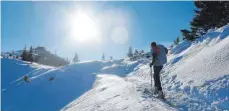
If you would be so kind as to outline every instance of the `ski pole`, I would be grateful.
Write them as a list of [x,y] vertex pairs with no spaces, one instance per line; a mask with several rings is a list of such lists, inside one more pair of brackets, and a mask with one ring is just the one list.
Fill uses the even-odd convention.
[[151,65],[150,69],[151,81],[151,89],[152,87],[152,67]]

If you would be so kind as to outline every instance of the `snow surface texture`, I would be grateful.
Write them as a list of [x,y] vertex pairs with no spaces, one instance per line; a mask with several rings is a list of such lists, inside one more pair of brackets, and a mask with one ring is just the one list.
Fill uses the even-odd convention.
[[[90,89],[91,89],[94,83],[97,73],[106,71],[105,67],[107,68],[115,66],[117,63],[121,67],[120,71],[125,71],[120,73],[113,73],[120,76],[124,76],[134,68],[131,68],[139,62],[127,64],[123,60],[105,61],[92,61],[82,62],[75,64],[68,65],[58,68],[36,64],[36,63],[31,64],[28,62],[24,62],[20,60],[1,58],[2,66],[2,91],[2,110],[13,111],[17,110],[18,111],[54,111],[59,110],[72,101],[76,99],[84,93]],[[24,76],[28,76],[30,81],[28,84],[24,80]],[[51,82],[50,78],[54,78]],[[128,68],[130,70],[124,70]]]
[[[195,111],[204,110],[208,111],[223,110],[229,110],[229,29],[228,25],[218,29],[209,31],[206,35],[193,42],[183,41],[171,50],[168,58],[168,62],[163,69],[161,73],[161,78],[164,92],[167,97],[167,101],[164,102],[148,95],[143,92],[145,88],[150,88],[150,71],[149,64],[150,60],[144,59],[140,59],[135,61],[131,61],[127,59],[110,61],[91,61],[78,63],[56,68],[52,67],[44,66],[37,64],[31,64],[17,60],[1,58],[2,62],[2,111],[54,111],[58,110],[69,111],[121,111],[150,111],[155,110],[159,111],[176,110]],[[30,82],[28,83],[24,82],[23,76],[25,75],[29,76]],[[56,78],[51,81],[48,80],[52,77]]]
[[[229,110],[229,59],[229,27],[228,25],[208,33],[201,38],[194,42],[188,47],[184,50],[178,53],[171,52],[170,58],[172,58],[169,63],[164,70],[163,77],[164,88],[168,94],[172,99],[174,103],[186,110]],[[176,47],[183,47],[179,45],[186,45],[181,43]],[[174,49],[179,50],[175,47]]]
[[[2,110],[5,111],[55,111],[59,110],[67,104],[75,99],[91,88],[94,82],[96,76],[94,73],[100,70],[103,65],[110,64],[109,62],[103,62],[95,61],[69,65],[63,67],[55,68],[40,66],[41,67],[36,66],[36,68],[32,65],[18,60],[8,59],[1,59],[2,65]],[[24,80],[24,75],[27,75],[31,81],[27,84]],[[53,77],[55,79],[51,81],[48,80]]]
[[[167,101],[169,102],[170,106],[161,103],[158,99],[152,98],[149,100],[147,96],[145,96],[143,92],[145,88],[150,88],[150,77],[149,72],[150,70],[147,62],[143,62],[137,66],[135,68],[128,76],[124,78],[125,80],[115,77],[106,76],[102,75],[97,79],[93,88],[82,96],[65,107],[61,110],[74,111],[83,110],[87,111],[100,110],[129,110],[133,111],[152,110],[191,110],[195,111],[200,110],[207,110],[211,111],[220,110],[229,110],[229,36],[229,26],[224,26],[224,27],[208,33],[201,38],[193,42],[185,41],[182,42],[171,50],[168,58],[169,62],[165,66],[162,72],[162,79],[163,89],[167,97]],[[104,69],[114,72],[122,70],[118,64]],[[171,108],[172,105],[175,108]]]
[[162,111],[175,110],[175,109],[158,100],[152,100],[151,98],[143,97],[142,94],[137,89],[136,85],[128,80],[114,75],[98,75],[97,77],[97,81],[94,85],[94,88],[83,95],[78,99],[67,106],[63,109],[61,110],[74,111],[154,111],[152,110],[158,111]]

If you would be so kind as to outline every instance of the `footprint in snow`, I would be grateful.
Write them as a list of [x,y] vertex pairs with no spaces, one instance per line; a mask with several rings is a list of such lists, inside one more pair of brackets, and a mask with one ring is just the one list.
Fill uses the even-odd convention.
[[127,107],[126,107],[121,110],[125,110],[129,108]]
[[190,84],[195,83],[193,82],[195,81],[191,80],[187,82]]
[[177,75],[173,75],[172,78],[172,80],[175,80],[177,77]]
[[109,87],[104,87],[100,89],[100,93],[101,92],[107,89]]
[[113,98],[120,96],[121,95],[115,95]]

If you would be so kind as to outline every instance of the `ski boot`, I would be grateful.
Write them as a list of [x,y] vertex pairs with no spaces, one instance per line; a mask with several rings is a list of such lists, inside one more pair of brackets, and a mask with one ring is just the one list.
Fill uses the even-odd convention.
[[157,95],[159,92],[158,88],[156,87],[155,86],[153,93],[155,95]]
[[164,93],[163,95],[163,91],[159,91],[158,94],[158,98],[160,98],[164,100],[165,98]]

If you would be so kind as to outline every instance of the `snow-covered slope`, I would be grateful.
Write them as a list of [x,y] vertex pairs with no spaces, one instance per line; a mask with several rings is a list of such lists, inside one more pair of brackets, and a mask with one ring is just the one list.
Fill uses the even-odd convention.
[[[163,70],[161,76],[163,89],[168,98],[167,99],[168,104],[162,102],[154,98],[150,98],[146,95],[143,92],[145,88],[150,88],[150,69],[148,65],[149,61],[142,62],[134,67],[127,77],[121,78],[104,75],[101,75],[97,78],[93,88],[82,96],[71,103],[61,110],[73,111],[84,110],[84,111],[99,110],[127,110],[136,111],[143,110],[141,111],[162,110],[190,110],[194,111],[201,110],[208,110],[212,111],[219,110],[229,110],[229,36],[229,26],[224,26],[224,27],[208,33],[199,39],[193,42],[185,41],[182,42],[171,50],[168,61]],[[107,73],[114,72],[119,73],[124,68],[119,65],[104,67],[103,69]]]
[[[69,65],[62,67],[56,68],[50,67],[46,67],[41,65],[35,64],[31,64],[18,60],[11,59],[7,59],[1,58],[2,68],[2,110],[13,111],[17,110],[18,111],[54,111],[59,110],[73,100],[77,98],[92,87],[96,76],[95,73],[100,71],[102,67],[113,64],[111,62],[106,62],[96,61],[84,62],[76,64]],[[31,81],[27,84],[24,80],[24,75],[27,75]],[[49,79],[53,77],[55,79],[51,81]]]
[[[168,55],[169,61],[165,66],[162,72],[162,80],[163,88],[171,103],[177,105],[175,106],[184,110],[229,110],[229,27],[228,25],[208,33],[194,42],[184,41],[171,50],[169,57]],[[141,71],[140,69],[134,74],[149,81],[149,77],[144,76],[148,73],[149,69],[147,66],[143,66]]]
[[[136,90],[137,89],[136,85],[124,78],[128,74],[136,70],[137,66],[140,66],[146,63],[146,60],[141,60],[132,62],[124,60],[104,61],[91,61],[68,65],[63,67],[58,68],[45,66],[37,64],[31,64],[18,60],[10,59],[6,59],[2,58],[2,77],[5,79],[2,79],[2,110],[15,111],[13,110],[34,111],[54,111],[59,110],[72,101],[76,99],[76,101],[81,101],[78,108],[72,109],[77,111],[84,110],[109,110],[107,109],[114,110],[138,110],[143,109],[147,110],[151,109],[164,110],[172,110],[173,108],[160,101],[156,101],[152,102],[150,98],[145,97],[141,97],[142,93]],[[27,83],[24,80],[24,75],[28,76],[31,82]],[[91,104],[91,107],[87,109],[84,108],[90,104]],[[114,107],[110,107],[110,105],[117,105],[120,107]],[[69,105],[63,109],[69,109],[71,105]],[[48,80],[53,77],[56,79],[50,81]],[[101,109],[97,108],[100,103]],[[15,70],[9,70],[8,68],[11,68]],[[79,98],[77,97],[82,96]]]
[[157,100],[153,100],[142,95],[142,94],[138,89],[135,84],[126,79],[113,75],[109,75],[103,74],[97,76],[97,80],[95,84],[94,83],[94,88],[83,95],[78,99],[70,104],[61,110],[74,111],[155,111],[162,111],[175,110],[175,109],[166,104],[161,101]]
[[[106,68],[114,66],[117,64],[121,67],[120,73],[112,73],[121,76],[125,76],[129,72],[133,70],[133,67],[126,71],[124,67],[128,68],[138,64],[138,62],[130,63],[123,62],[123,60],[106,61],[92,61],[82,62],[75,64],[68,65],[61,67],[53,67],[41,65],[35,63],[31,64],[28,62],[24,62],[20,60],[13,59],[9,59],[1,58],[2,68],[2,110],[14,111],[17,110],[22,111],[20,110],[27,111],[54,111],[59,110],[72,101],[76,99],[80,96],[87,91],[92,88],[97,74],[106,72]],[[30,81],[28,84],[24,80],[24,76],[28,76]],[[51,78],[55,78],[54,79],[50,81]]]
[[[209,111],[222,110],[229,110],[229,29],[228,25],[218,29],[209,31],[207,34],[193,42],[183,41],[171,50],[168,58],[168,62],[163,69],[161,76],[162,83],[164,92],[167,97],[167,101],[165,102],[152,97],[144,93],[144,88],[150,88],[150,71],[149,64],[150,60],[145,59],[141,59],[134,61],[127,60],[129,59],[109,61],[91,61],[68,65],[58,68],[39,65],[40,64],[29,64],[18,60],[2,58],[2,110],[16,111],[54,111],[58,110],[75,111],[121,111],[132,111],[175,110],[196,111],[205,110]],[[30,78],[31,82],[25,83],[23,79],[24,74]],[[56,78],[51,81],[48,80],[52,77]]]
[[[184,50],[179,53],[172,52],[170,64],[168,64],[165,70],[164,76],[170,75],[165,79],[167,79],[164,86],[168,91],[170,93],[174,95],[174,99],[180,97],[174,101],[179,105],[183,104],[187,104],[190,106],[185,106],[186,108],[194,110],[199,110],[197,109],[204,110],[209,109],[213,110],[222,109],[229,109],[229,49],[229,26],[224,26],[224,27],[208,33],[201,38],[194,42],[188,47]],[[181,47],[185,44],[180,44],[176,47]],[[174,48],[178,51],[179,49]]]

